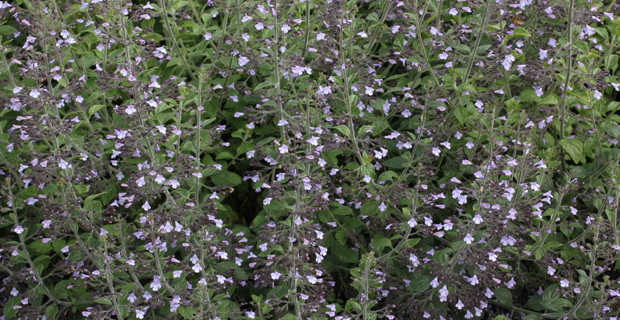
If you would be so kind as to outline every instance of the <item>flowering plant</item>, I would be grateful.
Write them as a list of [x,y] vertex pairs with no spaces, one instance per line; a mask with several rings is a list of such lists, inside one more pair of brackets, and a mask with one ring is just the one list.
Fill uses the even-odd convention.
[[328,0],[156,0],[94,0],[79,2],[51,0],[0,1],[0,104],[0,272],[3,319],[364,319],[618,319],[620,307],[620,224],[618,213],[620,194],[620,107],[618,59],[620,24],[617,1]]

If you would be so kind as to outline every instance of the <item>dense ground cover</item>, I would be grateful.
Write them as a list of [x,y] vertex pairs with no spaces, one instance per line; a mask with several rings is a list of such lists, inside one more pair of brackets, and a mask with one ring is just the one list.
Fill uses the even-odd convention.
[[0,3],[0,176],[0,301],[5,319],[492,319],[617,319],[620,306],[620,236],[618,214],[620,194],[620,74],[618,70],[620,8],[615,1],[553,0],[409,0],[397,1],[183,0],[129,1],[125,0],[47,1],[18,0]]

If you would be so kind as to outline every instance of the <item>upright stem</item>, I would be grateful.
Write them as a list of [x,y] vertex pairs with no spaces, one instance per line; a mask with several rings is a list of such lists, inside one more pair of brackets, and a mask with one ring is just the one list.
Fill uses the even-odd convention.
[[114,286],[112,272],[109,261],[108,248],[107,239],[102,239],[104,246],[104,250],[105,254],[104,258],[105,268],[105,272],[107,284],[110,291],[113,304],[118,319],[123,320],[122,314],[120,310]]
[[190,55],[185,52],[181,52],[178,41],[175,36],[171,27],[168,15],[166,4],[166,0],[160,0],[160,7],[162,8],[164,17],[165,24],[167,28],[168,33],[171,40],[179,55],[180,56],[185,68],[188,72],[192,79],[195,81],[197,80],[192,69],[190,67],[185,57]]
[[469,79],[469,75],[471,71],[473,64],[474,61],[477,54],[478,47],[479,47],[484,29],[487,21],[487,17],[489,9],[490,4],[492,0],[487,0],[486,5],[484,9],[480,30],[477,35],[476,43],[475,43],[473,51],[466,70],[464,78],[463,83],[467,83]]
[[343,10],[340,22],[339,38],[340,50],[341,62],[343,66],[342,70],[344,85],[344,101],[347,108],[349,128],[352,141],[355,148],[356,155],[360,162],[360,165],[364,165],[364,160],[360,152],[360,149],[357,141],[356,136],[355,126],[353,121],[352,108],[349,93],[349,77],[347,73],[347,69],[344,51],[344,37],[343,32],[345,19],[344,18],[344,10]]
[[[209,296],[209,291],[208,286],[205,285],[203,289],[205,291],[206,295],[205,299],[203,300],[207,302],[207,309],[206,311],[208,316],[212,311],[212,303]],[[205,257],[204,242],[201,238],[200,243],[200,256],[201,254],[200,261],[204,263]],[[207,276],[206,271],[205,272],[206,265],[202,268],[201,273],[204,279],[206,280]],[[204,308],[202,304],[203,303],[202,299],[200,303],[201,305],[201,310],[205,309]],[[204,234],[206,230],[202,229],[202,234]],[[202,314],[202,310],[201,315],[203,318]]]
[[[34,273],[35,282],[37,282],[43,289],[48,298],[57,304],[68,305],[69,303],[56,299],[51,293],[45,284],[43,279],[38,271],[35,266],[28,252],[23,234],[23,233],[18,234],[18,235],[21,248],[28,263],[31,269]],[[15,224],[16,226],[21,224],[20,223],[15,203],[13,203],[12,208]],[[12,192],[12,187],[9,181],[8,188],[10,199],[12,202],[14,199]]]
[[7,73],[12,86],[14,88],[17,86],[14,78],[10,70],[10,67],[6,59],[5,54],[6,48],[2,47],[0,50],[2,58],[3,61],[7,69]]
[[[570,4],[568,10],[568,26],[567,30],[568,34],[568,44],[567,42],[568,56],[567,54],[568,64],[567,73],[562,93],[562,98],[560,104],[560,140],[563,140],[565,135],[565,117],[566,109],[565,105],[566,95],[570,81],[572,69],[572,24],[574,5],[574,0],[570,0]],[[563,148],[561,148],[562,160],[562,168],[564,172],[565,170],[566,162],[564,158],[565,153]]]
[[[195,144],[196,152],[195,159],[197,170],[201,169],[201,161],[200,157],[201,153],[200,146],[201,131],[202,127],[201,122],[202,97],[203,79],[202,74],[199,77],[198,103],[196,110],[197,115],[196,140],[196,146]],[[201,185],[200,178],[196,177],[195,196],[199,210],[200,210],[200,191]]]
[[[620,196],[620,188],[616,187],[616,193],[614,201],[615,201],[614,208],[614,221],[612,221],[612,231],[614,234],[615,244],[616,246],[620,246],[620,232],[618,224],[618,207]],[[617,169],[616,172],[618,171]]]
[[[284,119],[284,114],[280,99],[280,79],[279,58],[278,35],[278,4],[277,0],[274,0],[274,11],[273,11],[275,15],[274,20],[274,29],[273,27],[274,35],[274,59],[275,75],[274,77],[276,93],[277,95],[275,101],[280,119]],[[283,126],[279,126],[281,134],[281,139],[284,139],[284,131]]]
[[441,25],[441,17],[443,4],[443,0],[439,0],[437,11],[436,26],[436,28],[439,32]]
[[369,282],[370,282],[369,276],[370,270],[370,264],[371,264],[369,256],[366,256],[366,261],[364,268],[364,287],[363,298],[364,300],[362,301],[363,305],[363,311],[362,316],[364,320],[368,320],[368,304],[369,298],[370,286]]
[[309,40],[311,26],[310,28],[310,1],[306,0],[306,32],[304,41],[304,45],[302,53],[304,58],[305,58],[308,52],[307,49],[308,44]]

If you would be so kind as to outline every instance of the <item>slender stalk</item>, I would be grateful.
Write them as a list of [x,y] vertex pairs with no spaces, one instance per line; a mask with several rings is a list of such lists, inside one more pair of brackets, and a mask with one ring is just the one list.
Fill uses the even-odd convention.
[[564,196],[564,192],[561,192],[557,201],[556,207],[553,213],[549,222],[545,227],[543,231],[543,235],[539,241],[538,240],[536,247],[530,252],[535,255],[535,252],[540,249],[541,246],[543,246],[545,241],[546,241],[548,235],[549,234],[545,231],[555,225],[555,222],[557,218],[560,211],[561,204]]
[[[181,53],[181,49],[179,46],[179,42],[178,42],[170,24],[166,3],[167,0],[160,0],[160,6],[163,11],[164,19],[168,34],[173,44],[177,51],[177,54],[180,56],[184,66],[191,78],[195,81],[198,81],[192,69],[189,65],[185,57],[190,55],[186,51]],[[123,32],[125,33],[126,31],[124,27],[124,17],[123,19]]]
[[[573,24],[572,22],[573,18],[574,4],[575,0],[570,0],[568,11],[568,22],[567,34],[568,41],[567,45],[568,55],[567,54],[568,64],[567,73],[562,92],[562,98],[560,102],[560,140],[563,140],[565,135],[565,120],[566,108],[565,104],[566,98],[566,94],[570,81],[572,69],[572,30]],[[562,162],[562,168],[565,172],[566,162],[565,157],[565,153],[563,148],[561,148]]]
[[[203,290],[206,292],[205,299],[203,300],[207,302],[207,317],[212,311],[212,303],[210,299],[208,286],[204,286]],[[199,239],[200,243],[200,253],[201,257],[200,261],[203,262],[205,259],[204,241]],[[206,281],[207,275],[204,266],[201,271],[202,276]],[[203,305],[203,301],[201,301],[201,310],[205,309],[204,308]],[[201,234],[205,233],[204,227]],[[202,317],[202,312],[201,315]]]
[[[363,309],[362,314],[363,320],[367,320],[368,318],[368,307],[370,296],[370,281],[369,277],[371,261],[372,257],[367,255],[366,258],[364,269],[364,286],[363,299],[362,303],[363,305]],[[369,254],[372,255],[372,253]]]
[[[400,248],[405,244],[409,237],[413,228],[409,225],[407,225],[407,229],[404,237],[394,248],[384,255],[377,258],[380,261],[388,258],[396,252],[399,252]],[[420,182],[420,174],[417,175],[418,178],[415,189],[415,195],[412,200],[412,210],[411,212],[412,218],[415,218],[417,214],[418,198],[419,194]]]
[[[440,83],[431,65],[430,64],[428,56],[426,52],[426,47],[422,35],[420,23],[422,16],[418,16],[415,21],[416,25],[416,28],[419,32],[417,37],[419,41],[421,47],[421,51],[424,59],[424,63],[428,69],[432,77],[435,84],[440,90],[444,96],[448,97],[449,95],[445,92],[445,88]],[[451,105],[451,112],[454,108],[452,102],[448,99],[445,100]],[[416,0],[416,5],[418,1]],[[443,126],[443,122],[441,125]]]
[[[197,121],[196,131],[195,138],[196,142],[195,146],[196,150],[195,161],[197,169],[198,171],[201,167],[201,160],[200,156],[201,154],[200,145],[200,141],[202,128],[201,121],[202,98],[203,78],[200,74],[199,80],[198,101],[198,105],[196,109]],[[200,189],[201,185],[199,177],[196,177],[195,189],[195,198],[199,209],[201,212],[200,205],[201,204],[200,197]]]
[[[276,96],[275,101],[279,115],[280,119],[284,119],[283,108],[280,100],[281,96],[280,87],[280,71],[279,67],[280,63],[279,58],[279,50],[278,43],[279,39],[278,34],[278,1],[274,0],[274,11],[275,15],[274,20],[274,26],[273,30],[274,34],[274,65],[275,69],[274,73],[274,84],[276,91]],[[282,126],[279,126],[282,140],[284,138],[284,130]]]
[[356,138],[356,129],[353,121],[352,108],[349,93],[349,77],[347,73],[346,59],[344,53],[344,37],[343,32],[345,19],[344,18],[344,11],[342,11],[341,19],[340,21],[341,27],[339,28],[339,32],[340,56],[343,67],[342,70],[344,85],[344,102],[347,108],[348,118],[348,122],[351,138],[355,149],[355,153],[357,157],[360,162],[360,165],[364,165],[365,161],[360,152],[360,148],[358,142]]
[[492,0],[487,0],[484,10],[481,24],[474,47],[474,50],[472,51],[472,55],[468,63],[464,78],[463,79],[463,83],[467,83],[469,80],[469,75],[471,71],[475,58],[477,55],[477,51],[479,47],[484,30],[487,22],[487,18],[490,4]]
[[117,300],[115,288],[114,288],[112,272],[109,261],[108,246],[107,239],[101,239],[104,244],[104,249],[105,255],[104,259],[105,267],[105,273],[107,284],[111,294],[111,297],[116,314],[116,315],[120,320],[124,320],[122,314],[119,308],[118,300]]
[[436,29],[439,31],[441,27],[441,17],[443,4],[443,0],[439,0],[436,16],[437,16],[436,21]]
[[307,56],[308,52],[307,47],[308,49],[308,44],[311,31],[310,20],[310,1],[308,0],[306,2],[306,29],[304,43],[303,49],[302,53],[304,58]]
[[[127,248],[124,234],[123,233],[123,225],[122,220],[120,224],[119,222],[119,240],[121,244],[122,253],[125,258],[129,260],[129,256],[127,253]],[[144,288],[137,277],[135,273],[131,267],[127,268],[127,269],[131,276],[137,288],[140,288],[144,292]]]
[[[39,272],[36,268],[28,252],[23,233],[19,233],[18,236],[21,248],[28,263],[30,267],[34,274],[35,282],[42,287],[47,297],[55,303],[61,305],[70,305],[69,303],[59,300],[54,297],[49,289],[45,284],[44,281]],[[12,208],[13,218],[16,226],[21,224],[20,222],[15,203],[13,203]],[[12,187],[9,180],[8,188],[10,200],[13,201],[14,199],[12,191]]]
[[2,58],[3,61],[7,70],[6,74],[7,74],[13,88],[17,87],[16,81],[14,78],[12,72],[11,74],[10,66],[6,60],[5,51],[7,51],[7,48],[5,47],[1,47],[0,50]]

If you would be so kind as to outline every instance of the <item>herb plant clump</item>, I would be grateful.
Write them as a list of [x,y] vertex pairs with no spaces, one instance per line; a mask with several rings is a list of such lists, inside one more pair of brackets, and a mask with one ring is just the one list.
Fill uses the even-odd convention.
[[4,319],[258,319],[262,320],[489,319],[617,319],[620,315],[620,70],[620,7],[615,0],[346,0],[83,0],[17,0],[0,3],[0,303]]

